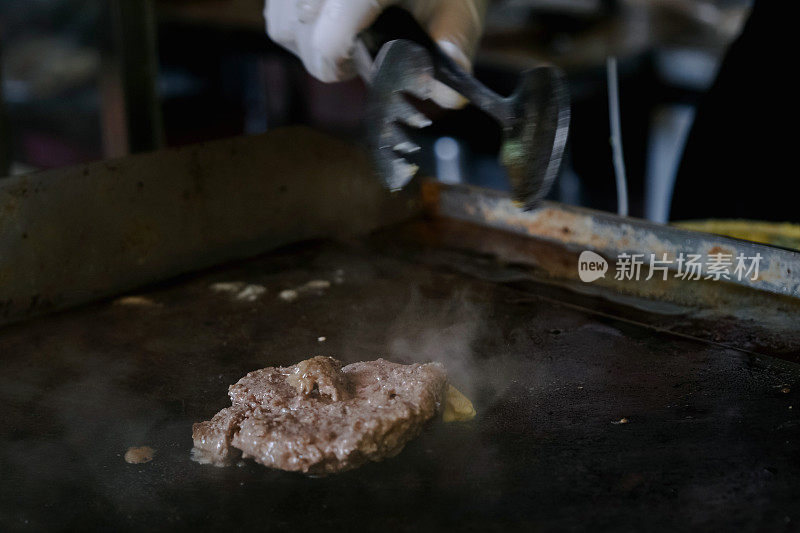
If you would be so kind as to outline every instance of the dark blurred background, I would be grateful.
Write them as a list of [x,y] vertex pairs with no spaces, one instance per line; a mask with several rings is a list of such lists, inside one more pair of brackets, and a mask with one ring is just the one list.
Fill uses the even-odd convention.
[[[241,134],[253,134],[289,124],[306,124],[349,138],[360,139],[365,89],[359,80],[326,86],[307,75],[299,61],[269,40],[264,31],[263,0],[4,0],[0,5],[0,62],[3,71],[0,98],[0,175],[15,174]],[[567,161],[551,196],[568,203],[615,211],[616,196],[609,138],[606,58],[613,55],[618,61],[623,142],[632,215],[666,222],[678,163],[699,100],[714,80],[722,55],[739,32],[751,9],[749,0],[500,0],[492,3],[475,68],[478,77],[499,92],[510,92],[520,70],[547,60],[560,66],[568,73],[572,98],[572,122]],[[447,181],[464,181],[500,188],[506,184],[494,156],[498,136],[486,119],[470,109],[442,115],[437,127],[425,133],[431,159],[428,171]]]

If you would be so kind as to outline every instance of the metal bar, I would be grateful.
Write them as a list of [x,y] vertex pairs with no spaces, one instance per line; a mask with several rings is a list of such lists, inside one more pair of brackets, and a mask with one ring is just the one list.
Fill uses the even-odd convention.
[[[731,283],[760,291],[800,298],[800,253],[761,244],[715,235],[685,230],[632,218],[551,202],[542,202],[541,208],[528,212],[524,211],[504,194],[461,185],[445,185],[431,182],[426,184],[423,193],[428,211],[442,216],[560,243],[574,249],[587,249],[599,252],[607,257],[615,257],[623,253],[653,253],[659,258],[666,253],[668,260],[674,262],[678,253],[699,254],[704,257],[714,254],[731,254],[734,258],[740,254],[750,257],[761,254],[759,279],[753,280],[746,276],[741,279],[731,277]],[[702,269],[702,276],[708,275],[705,263]]]
[[107,66],[106,71],[118,76],[123,95],[125,123],[127,127],[127,141],[129,153],[155,150],[163,146],[163,131],[160,104],[157,91],[158,58],[156,40],[155,17],[151,0],[112,0],[109,4],[113,45],[114,50],[111,56],[113,67]]
[[11,143],[12,143],[8,118],[5,107],[3,88],[2,71],[3,73],[2,62],[3,41],[0,35],[0,178],[8,175],[10,170],[12,151]]
[[299,240],[365,232],[412,215],[416,206],[403,195],[388,195],[374,178],[370,164],[359,148],[304,128],[288,128],[257,136],[224,140],[12,178],[0,183],[0,324],[118,293],[141,285],[235,259],[253,256],[275,247]]

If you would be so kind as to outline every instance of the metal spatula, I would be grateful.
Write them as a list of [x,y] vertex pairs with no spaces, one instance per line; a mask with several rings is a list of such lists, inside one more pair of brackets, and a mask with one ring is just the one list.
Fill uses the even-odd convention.
[[[361,35],[356,45],[355,58],[360,74],[370,86],[367,114],[367,132],[380,178],[389,190],[399,190],[406,186],[417,173],[420,148],[407,133],[408,128],[422,128],[431,124],[430,119],[409,102],[405,94],[424,100],[429,98],[434,78],[455,90],[494,119],[502,126],[503,138],[499,158],[509,174],[515,198],[527,209],[533,208],[548,192],[558,172],[567,138],[570,117],[569,100],[564,74],[554,66],[543,66],[524,72],[514,93],[508,97],[502,97],[488,89],[445,54],[408,12],[398,8],[388,8],[369,30]],[[379,43],[383,43],[373,61],[370,53]]]

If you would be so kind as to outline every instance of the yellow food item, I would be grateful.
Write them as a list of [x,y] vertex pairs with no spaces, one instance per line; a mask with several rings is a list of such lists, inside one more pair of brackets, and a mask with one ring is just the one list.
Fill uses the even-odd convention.
[[471,401],[453,386],[448,384],[445,396],[445,404],[443,412],[443,422],[466,421],[473,419],[476,415],[476,411]]
[[732,219],[712,219],[708,220],[697,220],[676,222],[671,225],[686,229],[722,235],[751,241],[759,243],[781,246],[787,248],[800,249],[800,225],[796,224]]

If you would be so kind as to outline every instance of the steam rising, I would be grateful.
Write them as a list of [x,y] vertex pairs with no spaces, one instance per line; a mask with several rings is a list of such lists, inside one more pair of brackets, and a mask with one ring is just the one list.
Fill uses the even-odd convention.
[[450,381],[468,397],[476,392],[473,381],[479,363],[472,349],[472,345],[484,330],[483,310],[463,292],[446,301],[424,300],[418,291],[413,291],[409,302],[391,328],[389,347],[391,360],[406,363],[434,361],[442,363],[445,367]]
[[[425,298],[416,290],[411,293],[409,301],[390,329],[389,350],[391,360],[404,363],[436,361],[445,365],[449,381],[475,403],[479,413],[521,379],[523,364],[526,354],[521,352],[523,346],[529,346],[524,331],[516,330],[510,332],[496,331],[487,327],[491,310],[488,303],[476,298],[467,291],[459,292],[444,300]],[[543,368],[537,374],[535,381],[543,379],[546,373]]]

